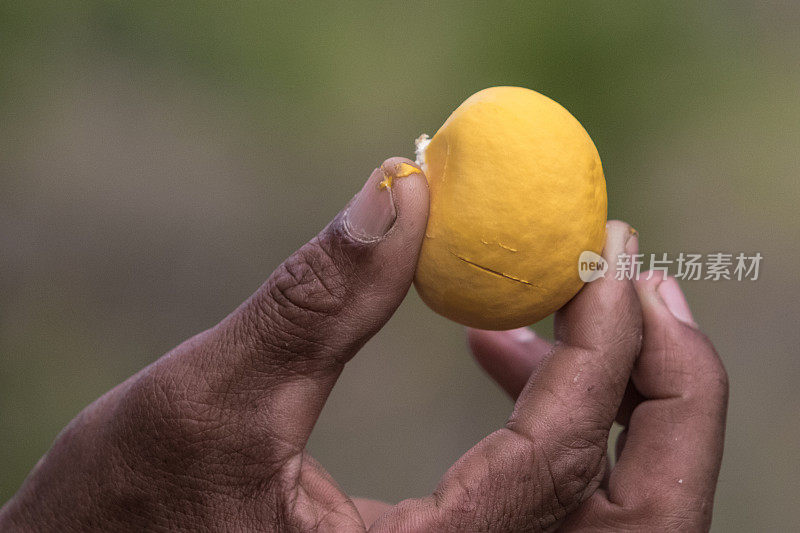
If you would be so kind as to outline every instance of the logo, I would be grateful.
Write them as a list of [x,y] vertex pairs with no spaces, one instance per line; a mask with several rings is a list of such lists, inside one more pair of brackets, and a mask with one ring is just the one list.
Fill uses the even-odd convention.
[[608,270],[609,266],[606,260],[601,256],[591,251],[583,251],[578,260],[578,271],[580,279],[586,283],[594,281],[603,277]]

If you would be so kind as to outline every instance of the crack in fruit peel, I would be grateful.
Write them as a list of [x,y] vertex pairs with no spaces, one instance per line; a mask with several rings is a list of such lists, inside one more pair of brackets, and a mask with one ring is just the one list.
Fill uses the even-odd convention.
[[417,139],[417,161],[427,176],[430,193],[430,213],[414,281],[422,300],[436,312],[461,324],[484,329],[510,329],[535,323],[561,307],[579,291],[583,284],[578,275],[578,258],[583,251],[602,252],[607,212],[606,188],[600,159],[592,140],[577,120],[562,106],[535,91],[517,87],[494,87],[477,92],[460,105],[431,139],[426,134]]

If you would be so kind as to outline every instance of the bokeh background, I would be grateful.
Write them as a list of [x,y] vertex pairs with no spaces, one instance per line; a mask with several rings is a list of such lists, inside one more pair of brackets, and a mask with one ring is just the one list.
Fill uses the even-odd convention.
[[[214,324],[254,290],[280,261],[323,227],[386,156],[412,154],[414,137],[434,130],[467,95],[487,86],[507,84],[531,87],[559,101],[582,122],[597,144],[608,179],[610,217],[626,219],[640,231],[642,252],[760,252],[764,257],[758,282],[684,282],[696,318],[717,345],[730,374],[732,388],[725,458],[718,491],[714,528],[719,531],[787,531],[800,523],[797,492],[800,475],[800,370],[798,202],[800,195],[800,10],[797,3],[476,3],[100,2],[49,2],[0,1],[0,467],[0,504],[10,497],[62,427],[93,399],[187,337]],[[461,328],[429,311],[412,291],[394,318],[347,367],[315,430],[309,448],[349,493],[395,501],[429,492],[445,469],[477,440],[503,423],[512,405],[469,357]]]

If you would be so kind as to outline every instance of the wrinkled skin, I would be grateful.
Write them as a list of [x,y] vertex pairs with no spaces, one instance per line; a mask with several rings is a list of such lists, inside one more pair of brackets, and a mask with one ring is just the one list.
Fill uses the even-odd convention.
[[[0,511],[1,531],[366,531],[427,531],[666,530],[699,531],[708,529],[722,450],[728,387],[725,371],[710,342],[696,327],[674,279],[632,282],[609,276],[588,285],[557,314],[554,345],[520,330],[506,332],[468,331],[470,345],[479,362],[517,402],[507,424],[478,443],[447,471],[433,495],[393,505],[349,498],[303,449],[315,422],[344,365],[391,316],[410,286],[425,226],[428,200],[424,176],[418,174],[396,180],[391,190],[371,196],[391,201],[392,219],[385,234],[365,239],[370,222],[343,211],[316,237],[285,261],[254,295],[218,325],[191,338],[90,405],[66,427],[14,497]],[[635,252],[639,238],[622,222],[609,222],[605,256],[612,266],[620,251]],[[606,453],[609,430],[614,419],[626,426],[613,470],[609,468]],[[377,186],[383,175],[376,170],[361,193]],[[383,168],[406,160],[388,160]]]

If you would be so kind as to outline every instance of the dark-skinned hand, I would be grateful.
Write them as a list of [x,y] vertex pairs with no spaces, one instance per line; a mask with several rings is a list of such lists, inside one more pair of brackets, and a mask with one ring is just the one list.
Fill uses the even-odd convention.
[[[431,531],[660,530],[701,531],[708,528],[722,451],[727,395],[727,375],[709,340],[698,330],[675,279],[657,277],[639,283],[609,275],[584,287],[556,316],[554,345],[523,330],[504,332],[469,331],[470,344],[478,361],[517,402],[507,424],[479,442],[449,469],[432,495],[391,506],[377,501],[350,499],[304,449],[315,422],[344,365],[389,319],[410,288],[427,220],[428,192],[422,173],[395,180],[390,189],[378,187],[384,173],[377,168],[358,195],[321,233],[287,259],[248,300],[216,326],[188,340],[88,406],[65,428],[17,493],[0,511],[0,531]],[[623,222],[609,222],[604,253],[613,274],[617,255],[636,251],[638,236]],[[609,469],[606,452],[610,427],[615,419],[625,426],[614,468]],[[389,173],[405,159],[393,158],[381,165]]]

